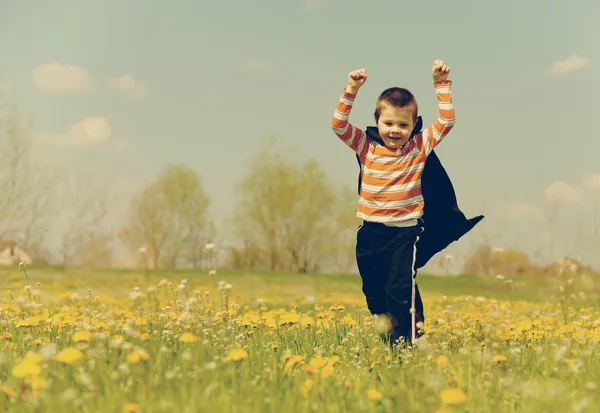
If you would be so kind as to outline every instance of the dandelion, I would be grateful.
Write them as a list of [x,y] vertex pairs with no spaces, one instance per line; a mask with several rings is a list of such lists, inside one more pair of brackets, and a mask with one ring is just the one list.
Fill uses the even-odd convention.
[[231,349],[227,355],[227,360],[232,361],[239,361],[248,358],[248,354],[245,349],[241,348],[233,348],[235,349]]
[[60,352],[56,356],[56,360],[62,363],[67,364],[71,364],[81,359],[83,356],[82,352],[78,349],[74,347],[67,347]]
[[367,393],[367,399],[373,401],[378,401],[382,400],[382,396],[381,393],[376,390],[372,389],[369,389]]
[[179,342],[188,343],[193,343],[198,341],[198,337],[197,337],[193,334],[189,332],[184,332],[179,338]]
[[458,388],[450,388],[440,391],[440,397],[443,403],[450,405],[457,405],[465,403],[466,399],[467,399],[466,395],[462,389]]
[[492,362],[500,364],[506,362],[507,360],[506,356],[499,354],[494,356],[493,355]]
[[134,403],[126,403],[123,408],[123,412],[126,413],[133,413],[137,412],[139,407],[138,404]]
[[92,337],[92,333],[90,331],[86,330],[79,330],[74,333],[72,337],[72,341],[76,343],[83,342],[87,342],[91,341]]
[[442,355],[441,355],[436,358],[436,365],[438,369],[445,369],[448,365],[448,359],[446,356]]

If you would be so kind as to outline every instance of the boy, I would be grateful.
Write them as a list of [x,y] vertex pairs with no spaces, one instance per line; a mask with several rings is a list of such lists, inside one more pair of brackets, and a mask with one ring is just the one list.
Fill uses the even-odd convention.
[[392,345],[399,340],[410,345],[415,341],[417,326],[415,302],[418,291],[415,282],[416,245],[422,230],[424,202],[421,186],[421,179],[427,158],[435,146],[441,142],[454,126],[455,118],[451,92],[451,81],[447,79],[450,69],[442,60],[434,60],[432,74],[438,102],[439,116],[434,123],[422,132],[416,126],[419,119],[417,102],[411,92],[402,88],[389,88],[382,93],[377,102],[374,116],[380,140],[369,140],[366,132],[350,124],[348,120],[353,103],[361,86],[366,82],[367,76],[364,69],[352,71],[348,76],[348,83],[338,103],[331,122],[331,127],[336,135],[357,153],[361,166],[361,184],[357,215],[364,220],[357,231],[356,257],[368,308],[375,315],[386,315],[391,323],[389,338]]

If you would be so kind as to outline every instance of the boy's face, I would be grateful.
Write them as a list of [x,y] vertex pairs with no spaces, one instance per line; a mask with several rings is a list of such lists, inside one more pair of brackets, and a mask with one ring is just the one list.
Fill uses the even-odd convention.
[[377,124],[379,135],[387,146],[394,149],[402,147],[408,140],[414,128],[413,111],[413,106],[401,107],[393,107],[388,104],[384,104],[381,109],[379,118]]

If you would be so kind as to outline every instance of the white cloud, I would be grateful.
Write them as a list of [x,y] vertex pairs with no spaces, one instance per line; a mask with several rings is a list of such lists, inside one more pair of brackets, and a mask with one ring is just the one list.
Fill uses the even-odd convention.
[[600,191],[600,173],[596,173],[596,174],[589,175],[584,178],[584,184],[586,188]]
[[551,201],[557,201],[567,203],[578,203],[582,201],[581,196],[577,188],[571,186],[567,183],[561,180],[557,180],[552,183],[545,191],[546,198]]
[[40,65],[32,71],[35,84],[38,88],[56,92],[67,92],[88,91],[94,88],[87,70],[83,68],[71,65],[54,62]]
[[113,130],[107,118],[99,116],[94,116],[85,118],[71,125],[68,129],[66,133],[51,134],[47,133],[38,134],[38,137],[43,143],[57,146],[87,148],[101,148],[119,152],[124,152],[133,149],[133,145],[126,141],[113,139]]
[[270,71],[275,69],[275,64],[270,61],[259,59],[249,59],[242,62],[240,66],[241,70],[246,71]]
[[112,90],[120,92],[125,94],[131,98],[143,98],[148,96],[150,92],[149,87],[143,82],[137,79],[130,74],[126,74],[121,76],[112,78],[108,80],[108,85]]
[[558,60],[553,62],[551,66],[547,71],[547,75],[554,77],[563,76],[571,72],[582,69],[590,64],[590,61],[586,58],[580,57],[575,53],[565,60]]

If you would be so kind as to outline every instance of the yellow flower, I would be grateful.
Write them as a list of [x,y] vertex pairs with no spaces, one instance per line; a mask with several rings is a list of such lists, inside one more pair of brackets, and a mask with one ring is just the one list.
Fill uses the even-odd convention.
[[131,351],[127,356],[127,362],[133,364],[139,363],[141,360],[139,353],[136,351]]
[[6,395],[10,397],[14,397],[16,394],[11,388],[5,385],[2,385],[0,388],[1,391]]
[[369,389],[367,393],[367,396],[368,400],[377,401],[381,400],[382,398],[382,394],[377,391],[373,389]]
[[332,376],[334,372],[334,368],[328,365],[322,368],[321,374],[322,378],[326,378]]
[[192,333],[186,332],[179,337],[179,341],[185,343],[190,343],[197,342],[198,340],[198,338],[194,335]]
[[466,401],[467,397],[463,390],[459,388],[448,388],[441,391],[440,396],[443,403],[453,405],[463,404]]
[[308,379],[304,382],[303,386],[302,391],[304,397],[308,397],[308,394],[312,388],[314,383],[313,380],[309,379]]
[[92,334],[90,331],[86,330],[79,330],[74,333],[72,337],[72,341],[76,343],[81,342],[89,342],[92,338]]
[[337,363],[338,360],[339,362],[340,357],[338,356],[333,356],[328,359],[327,364],[328,366],[332,366]]
[[80,360],[83,356],[80,350],[76,348],[72,347],[64,348],[60,353],[56,355],[56,360],[62,363],[67,364],[71,364],[76,361]]
[[248,354],[245,349],[241,348],[235,348],[230,350],[226,358],[230,361],[237,361],[242,360],[248,358]]
[[441,355],[436,358],[436,365],[438,369],[443,369],[447,367],[448,365],[448,360],[446,356],[442,355]]
[[495,355],[492,359],[492,361],[498,363],[502,363],[506,361],[508,359],[503,355]]
[[309,366],[313,367],[317,369],[323,367],[327,362],[321,357],[317,357],[319,356],[315,357],[309,362]]
[[25,358],[15,366],[14,365],[12,372],[15,377],[22,379],[27,377],[36,376],[42,372],[42,369],[36,361]]
[[138,411],[138,405],[135,403],[126,403],[123,408],[123,412],[126,413],[133,413]]

